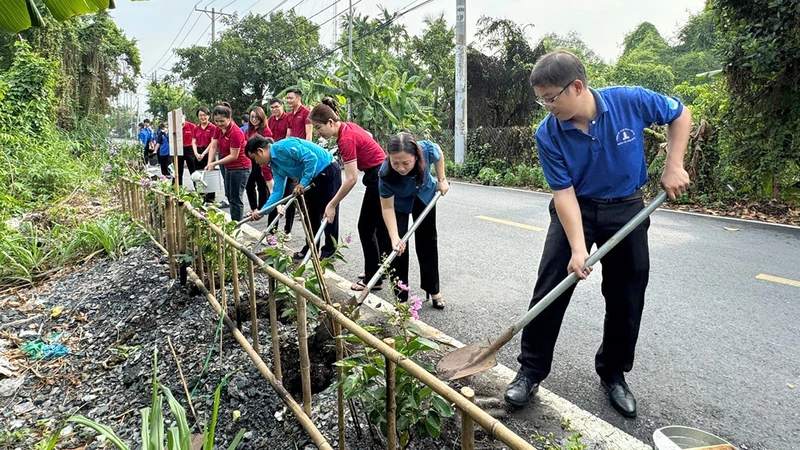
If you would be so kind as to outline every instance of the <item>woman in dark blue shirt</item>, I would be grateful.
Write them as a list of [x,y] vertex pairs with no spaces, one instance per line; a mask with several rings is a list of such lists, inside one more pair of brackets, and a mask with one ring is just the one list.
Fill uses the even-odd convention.
[[[413,215],[415,221],[439,190],[444,196],[450,188],[446,179],[444,163],[439,147],[432,142],[423,140],[418,142],[412,134],[403,132],[391,137],[387,148],[388,159],[383,162],[379,172],[379,191],[381,199],[382,213],[392,244],[392,248],[398,251],[398,257],[391,263],[399,283],[408,286],[408,272],[409,258],[401,238],[408,230],[409,214]],[[420,286],[431,300],[434,308],[443,309],[445,305],[439,286],[438,253],[436,222],[436,211],[434,206],[425,218],[415,232],[416,252],[420,267],[421,282]],[[408,291],[397,285],[393,288],[401,303],[408,300]],[[435,167],[436,179],[431,174],[430,165]]]

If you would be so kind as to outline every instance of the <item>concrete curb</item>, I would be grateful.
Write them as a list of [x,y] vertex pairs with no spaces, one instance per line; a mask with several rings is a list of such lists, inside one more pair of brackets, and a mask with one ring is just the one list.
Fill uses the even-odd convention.
[[[563,398],[541,387],[536,399],[540,407],[548,408],[556,413],[563,420],[568,420],[573,430],[581,434],[584,439],[600,446],[596,448],[612,450],[652,450],[651,446]],[[517,373],[503,364],[499,364],[491,370],[473,376],[473,383],[488,386],[490,390],[502,393]],[[422,321],[415,321],[416,324],[427,338],[460,349],[464,344]],[[369,294],[364,304],[374,312],[384,314],[392,314],[395,310],[391,303],[373,294]],[[350,291],[351,282],[332,271],[326,271],[327,281],[346,293]],[[254,240],[260,238],[261,232],[245,223],[240,230]]]

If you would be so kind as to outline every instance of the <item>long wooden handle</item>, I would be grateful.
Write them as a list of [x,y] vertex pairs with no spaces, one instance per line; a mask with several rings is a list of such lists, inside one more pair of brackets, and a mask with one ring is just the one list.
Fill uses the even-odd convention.
[[694,447],[686,450],[735,450],[737,449],[733,446],[729,444],[721,444],[717,445],[698,447]]

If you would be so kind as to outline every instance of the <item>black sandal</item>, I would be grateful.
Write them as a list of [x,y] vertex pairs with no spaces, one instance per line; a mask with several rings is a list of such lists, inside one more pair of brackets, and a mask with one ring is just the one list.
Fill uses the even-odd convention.
[[300,251],[299,251],[292,254],[292,258],[295,260],[300,260],[304,259],[305,255],[306,254]]
[[427,298],[431,300],[432,304],[432,307],[436,309],[442,310],[445,308],[446,304],[443,298],[444,297],[437,298],[433,298],[430,294],[426,294]]
[[[359,292],[363,292],[366,288],[367,287],[363,280],[359,280],[358,282],[352,284],[351,286],[351,290]],[[382,283],[378,283],[372,287],[371,291],[378,291],[382,289]]]

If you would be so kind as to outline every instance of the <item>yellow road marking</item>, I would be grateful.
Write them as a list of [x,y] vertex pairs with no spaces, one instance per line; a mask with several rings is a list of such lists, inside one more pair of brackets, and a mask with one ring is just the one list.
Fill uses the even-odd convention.
[[796,287],[800,287],[800,281],[793,280],[764,274],[760,274],[755,277],[758,279],[769,281],[773,282],[792,286]]
[[512,226],[529,230],[534,231],[546,231],[542,228],[536,227],[531,225],[514,222],[496,218],[480,215],[476,216],[477,219],[489,221],[506,225]]

